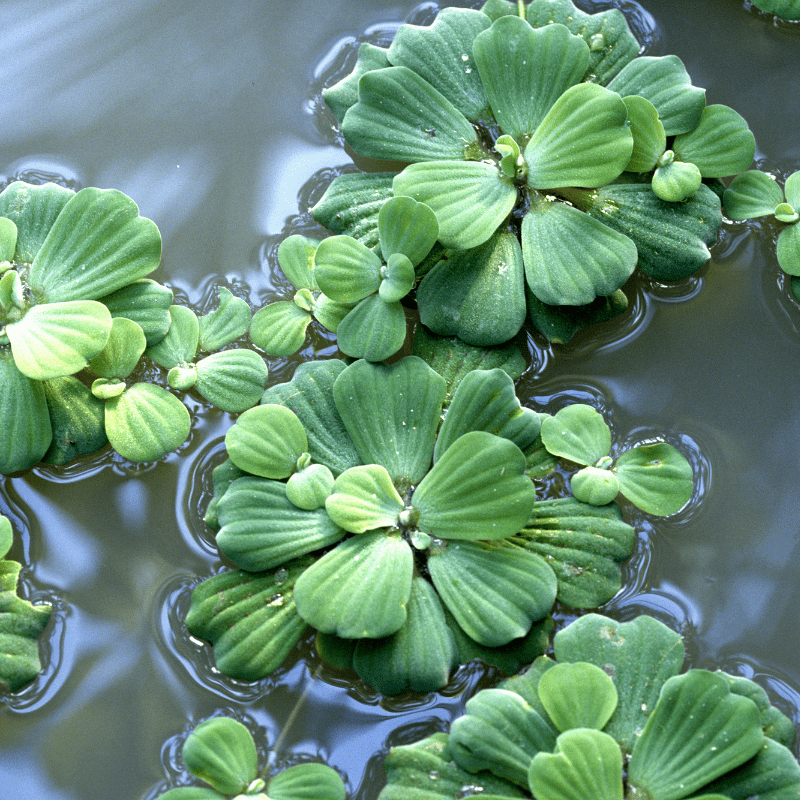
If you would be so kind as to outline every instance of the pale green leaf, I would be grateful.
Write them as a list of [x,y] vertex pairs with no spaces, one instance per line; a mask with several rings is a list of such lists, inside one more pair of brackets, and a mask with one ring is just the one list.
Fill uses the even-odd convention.
[[783,201],[783,193],[779,185],[772,176],[757,170],[749,170],[735,177],[725,191],[723,197],[723,206],[728,217],[735,220],[740,220],[764,216],[773,214],[775,207]]
[[671,445],[662,442],[634,448],[622,454],[617,460],[613,470],[619,482],[620,490],[624,496],[641,509],[648,513],[661,516],[676,513],[690,500],[693,490],[693,478],[692,467],[684,456]]
[[282,241],[278,248],[277,254],[279,266],[288,280],[298,290],[305,288],[314,291],[317,287],[314,275],[314,255],[320,240],[310,238],[299,235],[291,235]]
[[235,349],[211,354],[197,362],[195,387],[199,394],[216,407],[231,413],[239,413],[256,405],[261,398],[268,376],[268,368],[262,357],[253,351],[246,349]]
[[4,515],[0,515],[0,559],[4,559],[7,555],[13,543],[13,532],[10,520]]
[[702,175],[696,164],[672,160],[667,163],[657,167],[652,177],[651,183],[653,191],[660,199],[670,202],[681,202],[694,194],[702,183]]
[[219,299],[218,307],[211,312],[199,318],[199,341],[198,350],[205,352],[214,351],[228,344],[246,333],[251,320],[251,311],[247,302],[243,298],[235,297],[226,287],[218,287]]
[[[386,274],[381,282],[379,290],[380,298],[387,304],[399,301],[409,293],[415,284],[415,273],[413,265],[407,256],[399,252],[394,252],[388,259],[385,269]],[[410,198],[395,198],[399,200],[410,200]]]
[[618,695],[612,679],[600,668],[592,664],[584,662],[572,663],[555,664],[541,676],[537,688],[540,699],[549,717],[560,732],[575,728],[588,728],[600,730],[606,725],[617,706]]
[[358,101],[358,81],[365,72],[390,66],[387,54],[387,50],[368,43],[362,43],[359,49],[357,62],[353,71],[337,83],[323,91],[323,98],[334,113],[340,124],[347,110]]
[[291,475],[286,484],[286,497],[294,505],[301,509],[312,511],[322,507],[333,490],[335,480],[330,468],[320,464],[312,464]]
[[800,224],[795,223],[785,228],[779,233],[776,250],[778,263],[783,270],[790,275],[795,276],[800,276]]
[[0,215],[0,263],[5,262],[13,262],[18,238],[17,227],[13,220]]
[[146,338],[144,332],[138,324],[125,317],[113,318],[109,336],[107,341],[100,353],[90,360],[89,365],[90,369],[101,377],[110,379],[114,378],[120,380],[126,378],[135,368],[146,348]]
[[344,783],[336,771],[327,765],[316,763],[303,763],[285,769],[272,777],[267,786],[268,797],[272,800],[345,800],[346,790]]
[[392,527],[398,525],[398,515],[403,509],[404,503],[394,486],[388,473],[383,467],[376,464],[353,467],[340,474],[335,480],[332,492],[325,502],[326,510],[333,521],[348,532],[359,533],[384,527]]
[[139,279],[99,299],[109,310],[113,318],[122,317],[132,320],[141,327],[145,335],[148,347],[155,345],[164,338],[168,331],[172,321],[169,310],[173,300],[172,290],[150,279]]
[[344,354],[354,358],[363,358],[371,362],[381,361],[390,357],[402,348],[406,334],[406,318],[402,305],[398,302],[387,303],[377,294],[373,294],[360,302],[344,317],[337,327],[337,345]]
[[273,356],[288,356],[298,351],[305,341],[306,330],[312,319],[311,314],[290,301],[279,301],[265,306],[254,314],[249,327],[250,338],[256,346]]
[[570,490],[577,501],[597,506],[604,506],[614,501],[620,490],[619,482],[613,473],[608,469],[589,466],[580,470],[570,478]]
[[422,203],[418,203],[409,197],[393,197],[382,206],[378,215],[378,224],[381,254],[386,264],[391,264],[391,258],[396,254],[403,254],[415,268],[428,255],[438,236],[439,227],[435,215],[431,209]]
[[357,240],[347,236],[332,236],[320,242],[315,255],[315,277],[320,288],[325,295],[339,302],[357,302],[378,290],[381,280],[381,261],[371,250]]
[[800,211],[800,171],[796,171],[789,176],[785,183],[784,190],[787,202],[789,202],[796,211]]
[[169,309],[171,324],[166,336],[156,345],[147,349],[146,354],[150,359],[166,369],[194,361],[197,352],[199,341],[199,321],[194,312],[188,307],[176,305],[172,305]]
[[636,95],[622,97],[628,112],[628,119],[630,124],[634,142],[634,146],[631,158],[624,171],[643,173],[652,170],[666,149],[666,137],[663,125],[653,104],[643,97]]
[[555,415],[542,420],[542,440],[548,451],[555,455],[583,465],[595,464],[600,458],[608,455],[611,444],[611,431],[600,413],[587,404],[573,404],[563,408]]
[[318,322],[329,331],[336,333],[341,322],[348,313],[354,308],[355,304],[351,303],[342,303],[334,301],[320,293],[316,300],[313,313]]

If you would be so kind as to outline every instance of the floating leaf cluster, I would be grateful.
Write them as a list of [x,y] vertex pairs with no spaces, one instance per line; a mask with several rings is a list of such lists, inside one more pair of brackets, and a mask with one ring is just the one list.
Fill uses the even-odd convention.
[[465,715],[453,721],[449,734],[438,734],[411,745],[393,748],[386,760],[388,783],[379,800],[437,800],[474,795],[502,798],[534,797],[538,800],[680,800],[691,797],[718,800],[762,797],[789,798],[800,794],[800,768],[788,748],[795,736],[791,721],[769,704],[765,691],[746,678],[696,669],[680,674],[685,652],[680,636],[646,615],[623,624],[594,613],[578,619],[554,636],[554,659],[540,656],[526,673],[479,693],[467,702]]
[[188,736],[182,748],[182,759],[190,774],[212,788],[185,786],[172,789],[160,796],[161,800],[245,800],[311,800],[344,800],[346,792],[342,779],[331,767],[317,763],[300,764],[277,773],[267,781],[259,775],[257,748],[248,728],[237,720],[227,717],[215,717],[198,724]]

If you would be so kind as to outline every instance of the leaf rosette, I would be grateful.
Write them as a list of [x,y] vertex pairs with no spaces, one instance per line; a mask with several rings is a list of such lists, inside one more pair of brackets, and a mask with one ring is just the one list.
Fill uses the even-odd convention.
[[525,674],[478,693],[466,703],[466,713],[453,722],[448,735],[442,733],[408,746],[393,748],[386,760],[388,783],[379,800],[399,800],[412,795],[419,800],[436,800],[453,796],[439,779],[499,798],[534,797],[538,800],[634,800],[730,799],[760,797],[793,797],[800,789],[800,768],[788,748],[795,736],[791,721],[771,705],[764,690],[750,680],[721,672],[693,669],[680,675],[685,653],[680,636],[650,617],[642,616],[624,624],[592,613],[564,628],[554,637],[554,657],[539,657]]
[[[348,144],[361,156],[408,163],[392,180],[392,195],[412,197],[433,209],[447,256],[424,276],[416,294],[422,321],[433,330],[481,346],[511,339],[525,320],[525,284],[537,305],[530,319],[546,333],[565,305],[578,326],[597,321],[596,299],[613,297],[637,266],[662,282],[684,278],[704,265],[721,223],[719,199],[700,181],[742,171],[753,161],[754,139],[740,115],[724,106],[705,107],[705,92],[693,86],[678,57],[637,57],[639,46],[618,9],[587,15],[568,0],[535,0],[527,5],[491,0],[480,10],[444,8],[430,27],[402,25],[387,50],[363,45],[354,73],[324,92]],[[374,229],[375,197],[386,190],[386,176],[361,176],[361,201],[354,206],[354,176],[337,178],[312,214],[333,231],[368,237]],[[606,307],[607,316],[621,309],[617,302]]]
[[[253,680],[278,667],[308,624],[318,631],[318,647],[325,657],[352,668],[385,694],[440,689],[457,663],[507,648],[530,652],[540,645],[554,599],[563,595],[593,605],[607,601],[619,588],[618,564],[633,551],[633,531],[610,509],[591,510],[573,500],[535,504],[535,488],[528,474],[528,453],[538,446],[540,415],[519,405],[511,379],[502,369],[474,370],[462,375],[442,420],[448,383],[419,357],[409,356],[388,367],[361,360],[347,366],[336,360],[301,364],[291,382],[268,388],[259,406],[243,413],[225,436],[229,460],[215,470],[215,494],[206,519],[217,529],[217,548],[241,570],[206,580],[195,590],[187,623],[192,634],[213,642],[218,666],[229,675]],[[263,588],[260,602],[254,596],[256,580]],[[260,607],[261,623],[251,616]]]

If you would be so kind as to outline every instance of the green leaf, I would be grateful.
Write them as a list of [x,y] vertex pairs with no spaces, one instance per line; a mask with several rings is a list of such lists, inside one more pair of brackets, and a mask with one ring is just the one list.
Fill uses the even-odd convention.
[[364,299],[344,317],[337,327],[337,343],[342,353],[354,358],[363,358],[370,362],[383,360],[393,355],[402,348],[406,334],[406,318],[402,305],[398,302],[387,303],[379,295],[375,294]]
[[404,503],[394,486],[388,472],[381,466],[373,464],[364,466],[353,467],[340,474],[334,483],[332,492],[325,502],[326,509],[332,520],[345,530],[354,533],[361,533],[383,527],[389,528],[398,525],[398,516],[404,507]]
[[471,124],[457,108],[420,76],[405,67],[400,66],[366,72],[359,81],[359,102],[347,111],[342,121],[341,128],[347,142],[357,154],[369,158],[409,162],[462,159],[467,145],[477,145],[477,135]]
[[690,500],[693,490],[693,478],[692,467],[684,456],[672,446],[662,442],[631,449],[622,454],[617,461],[613,469],[619,483],[622,494],[633,503],[647,513],[661,516],[676,513]]
[[580,470],[570,478],[570,490],[577,501],[597,506],[604,506],[615,500],[620,491],[619,482],[613,473],[607,469],[589,466]]
[[688,132],[675,137],[672,148],[679,160],[695,164],[704,178],[723,177],[740,173],[749,167],[755,154],[755,139],[744,118],[728,106],[722,105],[712,105],[705,108],[697,126]]
[[217,503],[216,512],[220,528],[216,540],[219,550],[237,566],[250,572],[260,572],[276,568],[291,560],[340,542],[345,534],[322,509],[307,511],[297,507],[286,497],[286,485],[281,482],[246,476],[233,481]]
[[107,342],[99,354],[92,358],[89,364],[90,369],[101,377],[105,378],[123,380],[134,370],[146,348],[146,338],[142,329],[138,324],[125,317],[112,318],[111,327]]
[[210,788],[190,786],[182,786],[170,790],[159,796],[159,800],[226,800],[225,796]]
[[783,270],[790,275],[796,276],[800,276],[800,224],[796,223],[785,228],[779,233],[776,250],[778,263]]
[[670,202],[680,202],[693,195],[702,183],[702,176],[699,169],[695,164],[675,160],[657,167],[653,176],[651,184],[654,192],[660,199]]
[[351,311],[355,304],[345,303],[341,303],[334,301],[320,293],[314,305],[314,317],[329,331],[336,333],[339,325],[346,315]]
[[291,235],[281,242],[277,251],[278,263],[285,276],[295,288],[299,290],[305,288],[313,291],[318,289],[314,274],[314,256],[320,240],[298,235]]
[[272,800],[345,800],[346,794],[346,789],[342,779],[336,771],[324,764],[312,763],[303,763],[291,767],[280,772],[272,777],[267,786],[268,797]]
[[0,559],[4,559],[7,555],[13,543],[13,532],[10,520],[5,515],[0,515]]
[[483,244],[470,250],[448,254],[448,258],[440,262],[422,279],[416,294],[422,323],[441,335],[456,335],[465,343],[483,347],[506,343],[518,333],[525,319],[524,270],[520,245],[515,235],[507,231],[498,231]]
[[[605,729],[626,752],[631,752],[646,722],[652,715],[665,681],[678,673],[683,665],[684,649],[681,636],[651,617],[641,615],[628,623],[621,623],[597,614],[585,614],[555,635],[553,644],[556,659],[560,662],[589,662],[609,673],[617,689],[619,704]],[[685,742],[675,740],[675,744],[680,746]]]
[[473,775],[455,765],[448,747],[447,734],[437,733],[410,745],[392,748],[385,761],[388,784],[381,792],[378,800],[452,800],[467,787],[476,795],[493,800],[504,800],[529,796],[518,787],[487,772]]
[[139,216],[139,210],[133,200],[117,190],[86,188],[71,197],[61,210],[34,259],[29,273],[30,285],[48,301],[55,300],[62,301],[94,299],[104,296],[148,274],[157,268],[161,253],[161,236],[154,222]]
[[255,345],[270,355],[284,357],[297,352],[305,342],[306,330],[312,318],[310,313],[298,307],[293,301],[279,301],[263,307],[253,315],[249,330],[250,337]]
[[[399,301],[409,293],[415,284],[415,272],[412,264],[408,257],[401,253],[396,252],[389,257],[385,268],[386,274],[381,282],[379,290],[380,298],[387,304]],[[395,198],[401,200],[411,198]]]
[[401,254],[411,262],[412,267],[419,265],[428,254],[436,241],[439,228],[435,215],[430,208],[407,197],[393,197],[382,206],[378,215],[380,247],[383,259],[389,266],[394,255]]
[[121,394],[105,402],[105,423],[107,436],[112,446],[120,455],[133,462],[147,462],[157,460],[183,443],[189,435],[191,420],[186,407],[172,394],[163,388],[147,383],[136,383]]
[[418,483],[429,470],[446,387],[445,381],[420,359],[412,356],[403,359],[390,366],[358,361],[346,368],[336,380],[333,392],[336,407],[363,463],[380,465],[386,468],[392,479],[412,485]]
[[354,70],[342,80],[323,91],[323,98],[334,113],[340,124],[347,110],[358,101],[358,82],[363,74],[371,70],[384,68],[390,66],[386,49],[378,47],[368,43],[362,43],[359,49],[358,58]]
[[381,261],[369,248],[349,236],[334,236],[323,240],[318,246],[315,256],[315,275],[319,286],[325,295],[339,302],[356,302],[377,291],[381,281]]
[[272,573],[253,574],[239,571],[227,571],[205,580],[193,590],[186,624],[191,635],[210,642],[213,646],[216,667],[224,674],[235,679],[251,681],[262,679],[280,666],[305,632],[307,625],[297,614],[293,598],[293,586],[299,574],[308,567],[309,561],[301,558]]
[[525,459],[520,449],[509,440],[481,430],[467,432],[455,440],[441,456],[413,493],[411,503],[419,513],[418,527],[433,536],[446,539],[491,540],[507,538],[521,529],[528,520],[535,497],[535,488],[525,474]]
[[568,89],[559,97],[535,132],[526,146],[524,156],[529,168],[527,182],[530,187],[543,189],[573,186],[596,187],[609,183],[620,175],[630,160],[633,148],[633,137],[627,123],[627,108],[619,95],[595,84],[581,83]]
[[447,547],[433,549],[428,560],[428,568],[433,582],[445,606],[465,633],[481,645],[492,647],[504,645],[527,634],[533,623],[542,619],[549,613],[556,596],[556,580],[552,571],[543,560],[534,554],[506,543],[474,542],[447,542]]
[[583,465],[595,464],[600,458],[608,455],[611,444],[611,431],[600,413],[590,406],[583,404],[573,404],[562,408],[555,416],[543,418],[541,432],[542,440],[548,451],[555,455]]
[[556,575],[558,583],[557,599],[563,604],[579,608],[594,608],[607,602],[622,588],[619,564],[632,556],[636,540],[635,530],[622,520],[618,506],[597,507],[578,502],[572,497],[537,502],[527,525],[513,540],[524,543],[525,547],[543,557]]
[[171,324],[167,335],[156,345],[147,349],[146,354],[150,359],[166,369],[193,362],[196,356],[199,342],[199,321],[194,312],[188,307],[176,305],[172,305],[169,309]]
[[423,78],[443,95],[468,119],[474,121],[486,116],[488,111],[488,102],[485,89],[473,57],[473,42],[479,33],[490,26],[486,16],[475,10],[458,8],[443,8],[437,15],[432,25],[424,27],[413,26],[407,24],[400,26],[389,50],[388,57],[393,65],[408,67]]
[[617,691],[611,678],[600,668],[590,663],[581,662],[557,664],[542,675],[539,681],[537,689],[541,701],[548,715],[560,732],[575,728],[584,728],[600,730],[606,725],[617,706],[618,698]]
[[410,164],[394,179],[393,190],[395,195],[408,196],[430,207],[436,216],[439,226],[439,239],[445,247],[464,250],[476,247],[487,241],[513,210],[518,198],[517,188],[507,179],[502,177],[496,165],[482,161],[438,161]]
[[333,233],[350,235],[374,251],[379,245],[378,238],[378,218],[380,209],[385,202],[393,196],[392,185],[396,173],[346,173],[334,179],[320,200],[310,211],[313,218]]
[[533,206],[523,218],[521,236],[526,278],[531,291],[542,302],[552,305],[585,305],[593,301],[596,296],[607,296],[619,289],[633,272],[637,262],[637,249],[631,239],[601,223],[579,210],[562,202],[544,201]]
[[724,193],[723,204],[727,216],[734,220],[740,220],[764,216],[773,214],[775,207],[783,201],[783,193],[777,182],[772,176],[757,170],[748,170],[734,178]]
[[248,304],[244,299],[234,296],[226,287],[218,287],[219,299],[218,307],[213,311],[199,318],[199,350],[205,352],[216,350],[228,344],[246,333],[251,320],[251,312]]
[[622,765],[622,755],[616,742],[607,734],[593,729],[575,729],[563,733],[558,737],[554,753],[538,753],[531,762],[528,779],[531,791],[539,800],[623,800]]
[[634,142],[633,154],[624,171],[642,173],[651,171],[666,149],[666,137],[663,124],[660,119],[657,111],[650,101],[637,95],[622,97],[627,110]]
[[14,360],[22,373],[38,381],[74,374],[86,366],[89,360],[102,350],[109,336],[112,322],[108,309],[100,303],[92,300],[49,303],[32,306],[19,321],[7,325],[5,331],[10,342]]
[[626,65],[606,87],[624,97],[634,95],[643,97],[655,107],[667,137],[685,133],[697,127],[705,106],[705,89],[692,86],[690,77],[681,60],[675,54],[661,57],[644,56],[636,58]]
[[332,359],[324,361],[304,362],[298,366],[290,382],[271,386],[264,393],[261,403],[283,405],[295,413],[307,433],[308,441],[307,449],[313,461],[328,466],[335,476],[348,468],[362,463],[334,402],[333,393],[334,382],[345,368],[343,361]]
[[434,451],[434,463],[461,435],[474,430],[481,430],[510,440],[523,451],[539,436],[540,424],[539,415],[529,409],[522,407],[516,395],[511,377],[500,368],[490,370],[475,370],[465,375],[454,396],[441,427]]
[[18,237],[17,226],[12,220],[0,215],[0,263],[5,262],[13,262]]
[[52,442],[41,460],[46,463],[59,465],[67,463],[77,456],[94,453],[102,448],[107,442],[104,423],[104,404],[93,395],[89,388],[74,377],[64,377],[43,382],[52,431]]
[[307,569],[299,578],[295,587],[295,600],[299,614],[310,624],[322,633],[333,633],[343,638],[379,638],[391,635],[400,629],[406,620],[406,608],[410,595],[414,558],[410,546],[399,536],[377,531],[346,539]]
[[229,456],[235,465],[251,474],[272,479],[287,478],[296,468],[298,458],[308,449],[308,441],[302,423],[292,411],[284,406],[265,404],[245,411],[228,431],[225,437],[226,448]]
[[34,185],[19,181],[13,181],[0,194],[0,216],[8,219],[15,223],[18,234],[15,257],[11,259],[19,263],[29,263],[33,262],[54,222],[67,202],[76,194],[72,191],[53,183]]
[[321,508],[333,490],[335,479],[330,469],[324,465],[316,464],[312,464],[291,475],[286,484],[286,497],[294,505],[301,509],[311,511]]
[[182,759],[191,774],[207,783],[217,790],[225,794],[234,794],[243,792],[256,777],[258,771],[256,746],[248,729],[240,722],[231,718],[215,717],[197,725],[186,740],[182,749]]
[[113,318],[122,317],[129,319],[138,324],[144,332],[148,348],[161,341],[166,335],[172,322],[169,310],[173,300],[172,290],[150,279],[140,279],[99,299],[109,310]]
[[235,349],[212,354],[198,361],[196,365],[197,378],[195,386],[198,392],[214,406],[231,413],[238,413],[255,406],[261,398],[268,375],[268,369],[262,357],[253,351],[245,349]]
[[670,678],[663,686],[657,703],[632,751],[628,771],[630,784],[654,796],[670,800],[686,797],[720,776],[739,766],[759,752],[764,740],[757,707],[748,698],[731,694],[727,683],[722,676],[702,670],[691,670],[684,674]]
[[787,178],[784,188],[786,199],[796,211],[800,209],[800,171],[796,171]]
[[577,204],[598,220],[632,239],[636,245],[639,257],[638,268],[660,281],[679,281],[700,269],[710,257],[708,246],[715,241],[722,221],[719,197],[703,184],[691,198],[680,204],[666,202],[657,197],[648,184],[615,184],[584,195]]
[[765,735],[788,747],[792,745],[795,736],[794,727],[790,719],[771,705],[765,690],[753,681],[743,677],[720,672],[719,674],[726,679],[732,693],[746,697],[754,702],[759,710],[762,729]]
[[408,690],[425,693],[439,690],[447,684],[451,673],[459,663],[458,652],[453,635],[447,624],[440,600],[430,583],[423,578],[415,577],[412,582],[405,624],[392,636],[382,639],[360,639],[356,645],[353,657],[353,667],[361,678],[384,695],[396,695]]
[[768,12],[773,13],[784,19],[791,20],[795,20],[800,19],[800,0],[753,0],[753,5],[762,10]]
[[479,692],[467,701],[464,715],[453,721],[450,728],[449,747],[456,765],[472,773],[479,773],[483,770],[489,770],[496,776],[510,780],[526,788],[530,762],[537,753],[551,751],[556,744],[556,733],[551,727],[519,694],[503,689],[487,689]]

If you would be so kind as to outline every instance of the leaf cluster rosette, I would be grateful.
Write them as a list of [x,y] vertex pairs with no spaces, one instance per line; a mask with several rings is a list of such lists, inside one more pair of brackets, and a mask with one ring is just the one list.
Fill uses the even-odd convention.
[[267,305],[255,314],[250,329],[252,341],[271,355],[283,356],[296,352],[302,345],[312,317],[337,336],[338,348],[347,356],[380,362],[398,352],[406,339],[406,317],[401,302],[417,284],[417,268],[423,263],[436,242],[439,228],[435,215],[427,206],[407,197],[395,197],[384,203],[378,215],[378,245],[380,256],[356,238],[345,235],[334,236],[320,241],[296,235],[288,237],[278,248],[278,262],[283,272],[297,291],[291,301],[280,301]]
[[[32,185],[16,181],[0,192],[0,405],[4,409],[6,429],[0,447],[0,473],[22,470],[42,459],[62,463],[80,452],[91,452],[106,442],[102,432],[97,433],[97,408],[93,408],[88,390],[73,377],[105,348],[116,316],[128,316],[141,322],[154,341],[167,332],[152,297],[171,292],[144,278],[159,266],[162,239],[154,222],[140,216],[135,202],[118,190],[87,188],[77,193],[54,184]],[[67,444],[78,432],[84,449],[70,448]]]
[[442,420],[448,383],[419,357],[409,356],[390,366],[360,360],[348,366],[337,360],[302,363],[291,382],[268,388],[259,406],[243,413],[225,437],[229,460],[214,470],[214,497],[206,515],[221,554],[240,569],[205,580],[194,590],[186,625],[194,636],[212,642],[218,669],[232,677],[255,681],[278,667],[309,625],[317,630],[317,647],[326,659],[351,668],[383,694],[435,690],[446,684],[454,667],[477,656],[512,670],[542,651],[549,628],[547,617],[555,598],[592,607],[608,601],[619,589],[619,564],[631,555],[635,535],[614,507],[595,509],[569,498],[538,503],[528,471],[539,450],[540,415],[519,405],[510,376],[500,368],[462,373]]
[[800,171],[795,172],[788,177],[782,190],[773,176],[757,170],[749,170],[736,177],[725,191],[723,197],[723,202],[726,213],[731,219],[738,220],[771,216],[785,225],[778,235],[776,250],[779,265],[787,273],[795,278],[800,276],[800,225],[797,224],[800,219]]
[[18,691],[31,682],[41,671],[38,643],[38,638],[50,619],[52,608],[46,604],[33,604],[18,596],[18,582],[21,564],[6,557],[12,545],[13,535],[11,523],[7,517],[0,515],[0,688],[13,692]]
[[690,463],[676,448],[663,441],[631,448],[614,459],[609,455],[611,447],[611,430],[600,413],[589,405],[573,404],[562,409],[556,414],[542,418],[541,440],[547,451],[553,455],[584,466],[571,477],[570,486],[573,496],[579,500],[594,505],[604,505],[613,501],[620,493],[635,505],[647,513],[661,516],[675,513],[685,506],[693,493],[693,472]]
[[209,787],[184,786],[172,789],[160,796],[161,800],[251,800],[344,800],[347,793],[342,779],[332,768],[320,763],[303,763],[277,773],[267,781],[259,775],[257,748],[248,728],[237,720],[226,717],[215,717],[198,724],[188,736],[182,748],[182,760],[191,774]]
[[680,800],[687,798],[710,800],[795,797],[800,790],[800,768],[788,748],[795,736],[791,721],[771,705],[764,690],[750,680],[721,672],[693,669],[680,675],[685,653],[680,636],[650,617],[642,616],[624,624],[590,613],[559,632],[554,639],[554,658],[540,657],[526,673],[477,694],[467,702],[465,715],[452,722],[449,734],[437,734],[413,745],[394,748],[386,759],[388,783],[379,800],[435,800],[477,794],[499,798],[533,797],[537,800]]
[[534,0],[528,5],[491,0],[480,10],[444,8],[429,27],[402,25],[388,49],[363,44],[353,73],[324,93],[338,119],[346,141],[359,156],[409,163],[387,186],[387,175],[339,177],[311,214],[335,233],[349,233],[369,243],[380,196],[407,196],[428,205],[436,216],[446,256],[424,276],[415,295],[423,322],[437,334],[454,335],[479,346],[510,340],[525,321],[527,292],[531,320],[547,333],[549,315],[568,313],[581,325],[617,314],[625,302],[619,290],[636,267],[660,281],[674,281],[692,274],[706,262],[721,224],[720,200],[701,180],[736,174],[750,165],[756,144],[744,120],[732,108],[705,105],[705,91],[693,86],[679,58],[638,56],[639,46],[618,9],[589,16],[567,0]]

